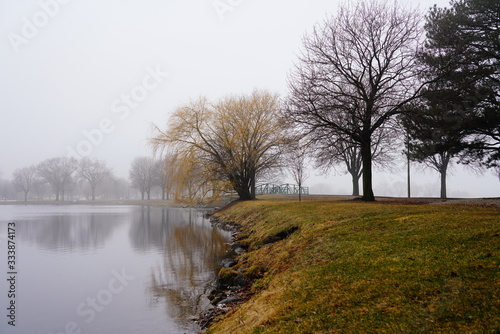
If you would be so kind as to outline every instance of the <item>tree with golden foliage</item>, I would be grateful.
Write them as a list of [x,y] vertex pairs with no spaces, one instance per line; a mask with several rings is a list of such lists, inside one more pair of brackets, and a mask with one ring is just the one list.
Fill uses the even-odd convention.
[[[286,128],[285,123],[279,115],[280,106],[278,96],[265,91],[255,91],[250,95],[228,96],[215,103],[211,103],[207,98],[200,98],[177,109],[171,116],[165,131],[156,126],[151,143],[155,150],[160,150],[167,146],[176,154],[177,160],[182,162],[183,170],[187,168],[195,170],[197,177],[202,179],[197,182],[203,186],[198,189],[211,189],[215,192],[222,190],[228,186],[238,194],[240,200],[248,200],[255,199],[255,190],[256,178],[267,170],[279,166],[279,160],[281,153],[280,147],[286,143]],[[178,177],[184,177],[186,173],[178,173]]]

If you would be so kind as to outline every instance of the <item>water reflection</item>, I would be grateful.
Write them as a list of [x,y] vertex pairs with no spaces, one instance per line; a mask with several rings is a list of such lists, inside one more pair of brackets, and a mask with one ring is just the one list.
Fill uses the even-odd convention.
[[[171,208],[124,206],[119,207],[87,206],[24,206],[0,207],[0,245],[6,240],[7,221],[16,221],[16,237],[19,262],[20,291],[17,302],[23,307],[17,328],[11,328],[4,322],[0,322],[0,333],[12,334],[25,333],[61,333],[68,321],[75,321],[85,333],[131,334],[162,333],[195,333],[199,329],[188,319],[209,303],[207,299],[200,296],[206,291],[207,285],[214,281],[218,265],[228,250],[229,233],[213,228],[198,210]],[[112,270],[122,271],[122,267],[126,274],[135,277],[120,294],[113,295],[113,300],[89,323],[76,312],[78,305],[107,288]],[[0,281],[0,291],[7,291],[7,281]],[[6,247],[0,247],[0,257],[6,258]],[[6,308],[5,299],[0,298],[0,307]]]
[[210,287],[210,283],[214,282],[218,265],[227,252],[228,248],[227,242],[229,237],[228,233],[212,227],[207,221],[202,218],[200,211],[171,208],[163,208],[159,210],[152,210],[144,207],[140,216],[140,224],[135,224],[131,232],[132,243],[134,247],[143,251],[152,248],[162,249],[163,260],[158,266],[151,268],[149,291],[151,295],[150,305],[164,304],[168,317],[176,320],[183,328],[189,327],[189,318],[209,305],[208,299],[203,296]]
[[123,222],[118,215],[109,214],[101,215],[92,214],[68,215],[59,215],[42,215],[38,217],[34,223],[32,219],[26,220],[18,221],[17,225],[17,229],[20,236],[29,243],[35,245],[40,249],[58,252],[62,251],[67,252],[74,252],[98,249],[104,246],[113,233]]

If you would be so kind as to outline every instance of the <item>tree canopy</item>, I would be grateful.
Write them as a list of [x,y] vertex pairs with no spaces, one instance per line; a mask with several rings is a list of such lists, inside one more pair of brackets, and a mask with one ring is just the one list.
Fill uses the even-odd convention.
[[415,98],[421,87],[418,83],[416,76],[417,65],[415,54],[421,38],[420,14],[416,11],[406,10],[395,3],[391,7],[387,2],[377,1],[359,1],[340,8],[338,14],[317,25],[311,34],[305,37],[303,41],[304,50],[289,80],[290,95],[287,102],[286,114],[307,134],[319,134],[331,142],[343,141],[349,147],[358,146],[361,152],[363,176],[363,198],[368,201],[374,200],[372,185],[372,148],[373,134],[393,116],[401,112],[404,105]]
[[112,174],[110,169],[106,165],[105,161],[89,158],[87,157],[82,159],[79,163],[78,168],[78,174],[80,178],[88,182],[91,188],[91,197],[93,202],[95,199],[95,194],[97,186],[101,183],[104,179]]
[[[484,165],[491,166],[497,164],[500,157],[500,3],[496,0],[462,0],[452,2],[451,8],[439,8],[435,6],[430,10],[425,27],[427,32],[427,44],[420,58],[425,67],[425,75],[437,80],[428,89],[428,100],[437,97],[449,104],[445,107],[449,119],[453,118],[457,127],[468,134],[461,142],[463,162],[483,161]],[[440,128],[441,123],[434,123],[435,128]]]
[[450,161],[455,157],[466,163],[477,165],[495,166],[500,158],[500,142],[499,59],[500,49],[499,44],[500,5],[498,1],[484,0],[464,0],[452,2],[451,8],[440,8],[435,6],[429,11],[425,25],[427,36],[425,46],[418,55],[418,60],[422,64],[421,79],[430,81],[417,104],[401,118],[409,138],[408,149],[409,157],[413,160],[423,162],[440,173],[441,179],[441,197],[446,198],[446,174]]
[[265,91],[255,91],[250,95],[230,96],[213,103],[202,97],[183,106],[174,111],[169,120],[166,131],[155,126],[155,135],[150,141],[155,149],[160,149],[167,145],[175,152],[177,159],[198,166],[197,174],[203,178],[202,186],[216,191],[224,190],[224,184],[236,192],[241,200],[254,199],[256,179],[260,174],[273,167],[277,167],[279,163],[280,147],[286,140],[285,132],[285,124],[280,117],[279,113],[280,107],[278,96]]
[[55,201],[64,200],[65,191],[72,180],[72,176],[78,167],[77,161],[75,158],[59,157],[57,158],[53,158],[47,159],[38,164],[36,168],[38,176],[51,186],[56,195]]
[[146,193],[148,201],[150,198],[151,189],[155,182],[155,161],[152,157],[143,156],[141,157],[137,157],[132,161],[129,173],[129,178],[133,186],[139,190],[141,194],[141,199],[144,200]]

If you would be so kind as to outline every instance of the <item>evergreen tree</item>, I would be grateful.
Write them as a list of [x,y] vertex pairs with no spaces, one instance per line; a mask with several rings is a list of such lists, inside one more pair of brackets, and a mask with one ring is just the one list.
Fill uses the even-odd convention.
[[428,93],[425,98],[435,112],[445,112],[446,121],[439,120],[445,116],[433,117],[439,122],[435,124],[436,131],[443,131],[444,127],[459,129],[463,137],[460,143],[454,143],[462,146],[461,161],[467,163],[481,161],[488,166],[494,165],[500,158],[500,14],[500,2],[496,0],[463,0],[454,2],[451,8],[443,8],[433,7],[426,18],[427,44],[420,57],[424,67],[424,76],[434,79],[434,83],[429,86]]

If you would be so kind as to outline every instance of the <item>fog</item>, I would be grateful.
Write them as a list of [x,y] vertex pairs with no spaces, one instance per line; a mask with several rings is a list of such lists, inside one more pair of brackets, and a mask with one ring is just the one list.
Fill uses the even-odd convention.
[[[256,88],[269,90],[285,96],[287,92],[286,77],[301,47],[301,37],[327,15],[336,12],[339,1],[315,0],[287,0],[265,1],[221,0],[171,1],[159,0],[137,1],[80,1],[58,0],[15,1],[0,0],[0,110],[2,118],[0,137],[0,178],[10,179],[14,170],[56,156],[94,157],[105,160],[117,176],[127,178],[131,160],[137,156],[152,154],[148,144],[152,123],[164,126],[170,112],[190,99],[205,96],[215,99],[231,94],[249,93]],[[483,177],[466,175],[459,166],[449,180],[449,196],[499,196],[499,180],[488,170]],[[350,177],[330,174],[326,179],[313,170],[307,182],[316,192],[350,193]],[[375,193],[399,195],[401,182],[405,182],[404,166],[402,162],[399,174],[375,174],[374,183]],[[418,187],[438,187],[437,173],[419,174]],[[415,1],[409,2],[424,11],[435,3],[445,7],[448,1]]]

